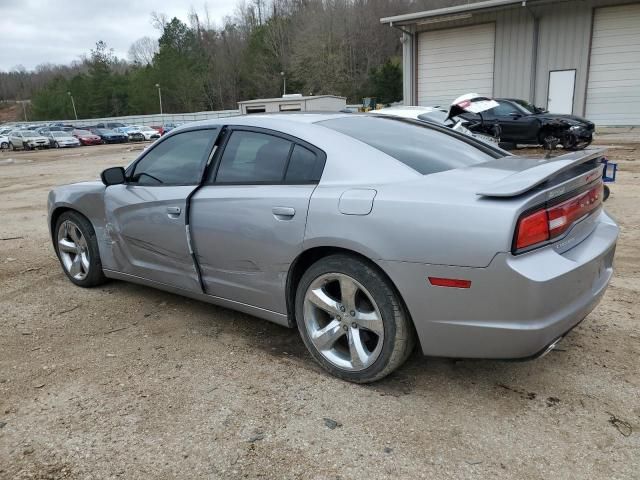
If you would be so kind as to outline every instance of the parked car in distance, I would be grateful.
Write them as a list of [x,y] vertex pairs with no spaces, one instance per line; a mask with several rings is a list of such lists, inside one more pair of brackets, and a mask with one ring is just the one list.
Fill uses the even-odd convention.
[[8,134],[9,141],[9,145],[12,150],[16,150],[20,149],[25,150],[30,150],[42,148],[49,148],[49,141],[47,137],[43,136],[32,130],[14,130]]
[[[499,106],[481,113],[485,122],[497,122],[501,128],[500,143],[532,145],[541,145],[548,149],[559,143],[567,150],[577,150],[585,148],[592,142],[595,126],[593,122],[575,115],[555,114],[535,106],[524,100],[507,98],[496,98]],[[465,114],[461,117],[469,119],[478,118],[473,114]]]
[[96,125],[96,128],[110,129],[112,130],[117,128],[121,128],[126,126],[124,123],[120,122],[101,122]]
[[111,129],[105,128],[99,128],[94,127],[87,129],[92,133],[98,136],[102,139],[103,143],[109,144],[114,143],[124,143],[128,141],[128,136],[125,134]]
[[160,133],[155,129],[151,127],[147,126],[136,126],[133,128],[137,128],[138,131],[144,135],[145,140],[154,140],[160,138]]
[[57,187],[48,196],[48,217],[52,241],[64,272],[76,286],[92,287],[110,278],[136,282],[249,313],[298,330],[312,357],[333,375],[359,383],[377,381],[401,365],[418,342],[424,355],[460,358],[532,358],[546,353],[598,304],[611,278],[618,227],[602,207],[602,150],[593,149],[546,159],[514,156],[446,127],[371,114],[307,113],[220,118],[193,123],[172,131],[146,149],[127,168],[115,167],[103,171],[100,181]]
[[103,143],[102,139],[98,136],[88,130],[82,129],[74,129],[71,134],[80,141],[81,145],[98,145]]
[[59,148],[74,147],[80,146],[80,142],[77,137],[72,136],[69,132],[60,131],[54,130],[56,131],[50,131],[47,137],[48,137],[51,147],[55,148]]
[[180,124],[174,123],[166,123],[161,126],[160,129],[159,134],[164,135],[168,133],[179,126],[180,126]]
[[127,135],[129,141],[135,142],[136,141],[144,141],[145,137],[143,133],[139,131],[136,127],[126,126],[124,127],[117,127],[114,131]]

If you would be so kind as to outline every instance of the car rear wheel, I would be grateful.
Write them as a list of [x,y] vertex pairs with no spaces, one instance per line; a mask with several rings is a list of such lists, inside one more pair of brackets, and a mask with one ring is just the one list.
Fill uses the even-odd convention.
[[89,221],[79,213],[72,211],[67,211],[60,216],[56,223],[54,238],[54,246],[63,269],[68,278],[75,284],[82,287],[91,287],[99,285],[106,281],[102,268],[95,231]]
[[296,293],[296,317],[299,331],[307,348],[316,361],[330,373],[342,379],[358,383],[368,383],[381,379],[399,367],[407,358],[415,345],[415,332],[403,305],[388,279],[374,267],[358,257],[339,254],[323,258],[310,267],[301,278]]
[[54,148],[59,148],[59,144],[58,142],[54,142]]
[[9,143],[5,142],[2,142],[0,145],[1,150],[4,151],[9,149],[10,147]]

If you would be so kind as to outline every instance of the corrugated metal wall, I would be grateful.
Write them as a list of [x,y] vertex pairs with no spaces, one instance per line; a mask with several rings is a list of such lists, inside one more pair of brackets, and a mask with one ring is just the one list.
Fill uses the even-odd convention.
[[591,33],[592,6],[587,2],[581,2],[578,9],[575,2],[555,4],[551,6],[533,8],[534,12],[540,16],[540,22],[538,52],[538,60],[534,104],[541,106],[547,106],[548,94],[549,72],[555,70],[576,69],[576,74],[573,109],[574,114],[583,115],[589,56],[589,49]]
[[[531,89],[531,54],[533,42],[533,16],[522,7],[494,12],[475,14],[469,19],[452,21],[440,24],[435,24],[429,28],[423,25],[418,31],[428,31],[487,23],[495,23],[496,27],[494,70],[494,96],[513,97],[530,99]],[[405,84],[405,91],[410,87]]]
[[[494,79],[494,97],[516,97],[529,100],[540,106],[547,106],[549,72],[555,70],[576,69],[576,77],[573,114],[584,115],[594,8],[635,3],[640,3],[636,0],[567,0],[553,2],[546,2],[539,6],[537,1],[529,1],[527,7],[519,5],[487,13],[474,13],[471,18],[426,25],[417,25],[418,31],[427,31],[492,22],[496,23],[496,37]],[[415,93],[415,62],[405,60],[403,64],[405,69],[404,88],[405,94],[412,93],[409,103],[416,102],[419,95]],[[539,23],[537,49],[535,45],[535,16]],[[534,57],[537,53],[537,62],[534,66]]]

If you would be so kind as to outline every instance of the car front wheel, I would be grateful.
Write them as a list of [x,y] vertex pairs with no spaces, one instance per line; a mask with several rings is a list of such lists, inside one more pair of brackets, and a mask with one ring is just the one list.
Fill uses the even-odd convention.
[[296,295],[296,317],[299,331],[307,348],[316,361],[330,373],[342,379],[358,383],[368,383],[381,379],[396,369],[408,358],[415,344],[415,331],[400,299],[387,278],[372,265],[356,256],[338,254],[321,259],[310,267],[301,278]]
[[2,142],[0,145],[1,150],[4,151],[9,149],[10,148],[9,143],[5,142]]
[[89,221],[83,215],[73,211],[67,211],[60,216],[56,223],[54,237],[54,246],[58,257],[65,273],[70,280],[75,284],[82,287],[91,287],[99,285],[106,281],[102,268],[95,231]]

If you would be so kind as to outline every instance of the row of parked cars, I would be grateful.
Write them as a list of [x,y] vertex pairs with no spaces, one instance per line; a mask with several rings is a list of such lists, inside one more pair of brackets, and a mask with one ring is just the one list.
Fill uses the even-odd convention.
[[0,127],[0,149],[5,150],[26,150],[56,148],[63,148],[93,145],[143,141],[152,141],[176,127],[176,124],[168,124],[158,127],[132,125],[116,122],[107,122],[89,126],[77,126],[59,123],[44,125],[14,126]]

